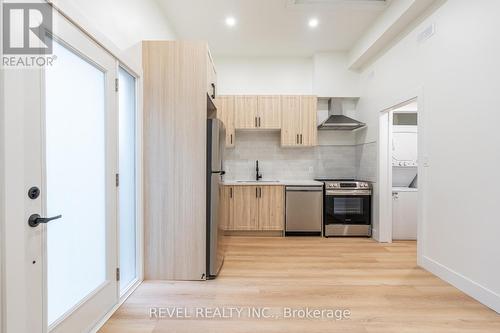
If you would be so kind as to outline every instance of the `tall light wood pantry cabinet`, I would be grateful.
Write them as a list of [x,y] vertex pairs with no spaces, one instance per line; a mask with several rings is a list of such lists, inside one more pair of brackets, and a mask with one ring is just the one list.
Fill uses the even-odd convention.
[[144,269],[145,279],[160,280],[203,280],[206,272],[206,190],[206,136],[208,100],[207,95],[213,94],[216,81],[215,72],[206,43],[179,41],[144,41],[142,45],[143,57],[144,103],[144,246]]

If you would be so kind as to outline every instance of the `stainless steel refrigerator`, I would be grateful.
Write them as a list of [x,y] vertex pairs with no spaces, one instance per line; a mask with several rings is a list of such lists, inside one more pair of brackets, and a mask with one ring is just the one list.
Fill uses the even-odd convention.
[[215,278],[218,274],[224,259],[224,234],[220,220],[220,215],[219,206],[220,202],[219,197],[221,193],[223,174],[224,176],[223,160],[225,145],[225,128],[223,123],[217,119],[207,119],[207,182],[206,186],[207,190],[207,201],[206,205],[207,209],[206,220],[207,220],[206,229],[207,274],[207,278]]

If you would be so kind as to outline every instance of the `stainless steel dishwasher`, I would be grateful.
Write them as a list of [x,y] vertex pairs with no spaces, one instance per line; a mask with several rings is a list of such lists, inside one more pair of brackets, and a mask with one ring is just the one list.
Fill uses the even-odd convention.
[[321,236],[323,227],[323,186],[286,186],[286,200],[285,231],[285,235],[317,235]]

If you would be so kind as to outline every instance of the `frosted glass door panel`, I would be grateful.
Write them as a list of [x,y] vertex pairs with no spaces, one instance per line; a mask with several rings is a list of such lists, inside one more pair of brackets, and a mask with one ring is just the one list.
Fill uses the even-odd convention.
[[58,57],[53,66],[46,69],[46,191],[47,217],[62,214],[62,219],[47,224],[47,269],[48,321],[49,325],[69,311],[106,281],[106,223],[105,102],[105,74],[96,67],[79,56],[54,41],[54,54]]
[[136,124],[135,120],[136,112],[136,101],[135,78],[122,68],[119,68],[119,80],[120,84],[119,93],[119,169],[120,175],[119,198],[120,257],[120,291],[124,292],[126,289],[137,277],[136,260],[136,171],[135,165],[136,161],[136,151],[135,147],[136,137],[135,132]]

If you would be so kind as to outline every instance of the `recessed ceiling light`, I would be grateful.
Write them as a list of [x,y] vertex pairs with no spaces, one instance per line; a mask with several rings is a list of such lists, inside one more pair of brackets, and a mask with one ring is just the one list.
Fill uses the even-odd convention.
[[319,24],[319,20],[316,18],[311,18],[308,23],[309,27],[312,28],[316,28]]
[[234,17],[230,16],[225,19],[225,21],[226,25],[230,27],[232,27],[236,25],[236,19]]

